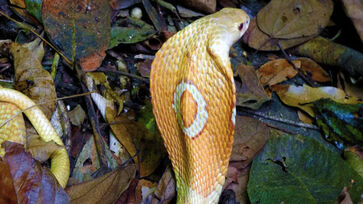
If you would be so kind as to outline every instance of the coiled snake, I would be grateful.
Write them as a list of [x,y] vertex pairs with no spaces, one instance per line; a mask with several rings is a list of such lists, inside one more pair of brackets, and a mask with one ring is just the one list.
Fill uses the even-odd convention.
[[230,47],[245,33],[249,24],[249,17],[242,9],[226,8],[213,14],[197,20],[166,41],[157,53],[152,64],[150,82],[151,100],[156,121],[161,133],[173,167],[177,182],[177,203],[217,203],[224,183],[232,147],[236,113],[235,104],[235,89],[229,54]]

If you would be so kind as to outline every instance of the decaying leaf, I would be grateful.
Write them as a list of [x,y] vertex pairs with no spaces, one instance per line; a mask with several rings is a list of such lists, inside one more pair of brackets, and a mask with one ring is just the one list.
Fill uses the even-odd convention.
[[[33,159],[29,153],[26,153],[22,145],[10,142],[6,142],[2,145],[5,147],[6,153],[3,162],[6,162],[10,171],[11,178],[6,178],[12,180],[13,187],[15,190],[17,197],[17,203],[68,203],[68,197],[62,187],[60,186],[55,178],[48,168],[44,168],[37,161]],[[1,170],[0,172],[4,172],[2,168]],[[0,165],[2,167],[5,165]],[[3,189],[3,186],[0,187]]]
[[[293,67],[287,60],[283,59],[278,59],[276,60],[270,61],[261,66],[256,72],[257,75],[260,82],[263,86],[271,86],[279,83],[284,81],[288,78],[290,79],[294,77],[298,72],[298,70],[295,70]],[[294,64],[296,68],[301,68],[301,62],[297,61],[293,61],[293,65]]]
[[244,166],[247,166],[253,159],[256,155],[263,147],[270,136],[270,129],[263,124],[263,123],[256,119],[248,117],[236,115],[236,120],[235,137],[234,141],[230,161],[235,162],[237,161],[242,162]]
[[130,182],[134,179],[136,171],[136,167],[134,165],[130,165],[123,168],[119,168],[102,176],[87,182],[76,185],[71,186],[66,188],[66,192],[70,198],[71,203],[103,203],[108,204],[114,203],[129,186]]
[[318,64],[316,62],[309,58],[302,58],[304,57],[293,60],[301,63],[301,69],[304,75],[311,77],[314,81],[321,82],[319,83],[329,82],[330,80],[329,74]]
[[75,107],[75,108],[68,112],[68,113],[70,120],[71,123],[76,126],[81,126],[81,125],[85,119],[86,118],[86,114],[85,112],[79,104]]
[[62,50],[67,58],[70,59],[79,61],[81,68],[86,71],[92,71],[98,68],[106,54],[105,51],[109,47],[110,35],[110,10],[108,2],[103,0],[83,1],[61,0],[43,0],[42,17],[46,33],[48,34],[54,44]]
[[235,80],[236,92],[236,102],[237,106],[240,106],[249,108],[254,109],[258,109],[262,104],[270,99],[266,94],[257,77],[254,68],[251,66],[247,66],[242,64],[237,68],[237,72],[239,79]]
[[54,111],[56,106],[56,94],[53,80],[50,74],[43,67],[41,63],[44,55],[44,50],[43,45],[38,38],[32,42],[22,45],[13,42],[10,48],[10,52],[14,59],[15,78],[16,84],[16,89],[21,92],[28,96],[37,104],[41,104],[39,107],[47,117],[49,119]]
[[310,116],[315,117],[314,110],[313,112],[312,106],[313,106],[312,102],[316,101],[323,98],[329,98],[337,102],[345,104],[356,104],[360,103],[358,98],[354,97],[348,97],[343,90],[333,87],[328,86],[324,87],[314,88],[306,85],[302,86],[282,85],[274,85],[272,88],[273,91],[275,91],[283,103],[287,105],[297,107],[307,112]]

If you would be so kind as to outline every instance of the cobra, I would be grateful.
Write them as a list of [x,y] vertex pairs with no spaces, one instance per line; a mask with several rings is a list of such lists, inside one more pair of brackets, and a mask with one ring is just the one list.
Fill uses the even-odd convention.
[[197,20],[167,40],[156,54],[151,68],[150,83],[150,89],[154,115],[168,153],[171,160],[177,183],[177,203],[217,203],[221,194],[232,148],[236,113],[235,106],[235,89],[229,54],[230,47],[247,31],[249,23],[249,17],[242,9],[224,8],[218,12]]
[[[30,98],[18,91],[6,88],[2,88],[0,85],[0,102],[5,102],[7,106],[9,105],[14,106],[24,112],[38,133],[41,138],[46,142],[53,141],[61,147],[51,155],[51,171],[62,187],[65,188],[70,174],[70,165],[68,155],[66,150],[62,141],[49,121],[44,114],[40,109]],[[17,127],[10,129],[5,125],[0,128],[0,136],[14,135],[18,135],[21,128]],[[0,121],[5,121],[13,116],[13,113],[9,114],[9,109],[13,109],[4,106],[0,106]],[[14,122],[16,127],[17,122],[11,121],[9,122]],[[0,142],[2,142],[1,137]],[[1,135],[5,133],[5,135]]]

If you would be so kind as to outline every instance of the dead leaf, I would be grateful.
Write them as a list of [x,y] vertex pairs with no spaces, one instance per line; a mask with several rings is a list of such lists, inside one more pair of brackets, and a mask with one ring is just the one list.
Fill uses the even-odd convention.
[[149,181],[150,180],[140,179],[136,187],[135,192],[136,203],[150,203],[154,192],[157,185],[157,183]]
[[64,148],[53,141],[46,142],[42,139],[39,136],[34,128],[27,128],[27,141],[26,150],[30,152],[31,153],[33,158],[41,162],[46,162],[55,151]]
[[343,4],[343,5],[345,8],[344,10],[349,18],[351,18],[352,21],[359,35],[362,42],[363,42],[363,1],[359,0],[342,0]]
[[174,178],[173,173],[170,167],[168,167],[164,172],[161,179],[160,179],[157,187],[154,193],[153,203],[163,203],[167,204],[175,197],[176,191],[175,186],[176,188],[176,182]]
[[[258,78],[263,86],[271,86],[280,83],[284,81],[288,78],[290,79],[294,77],[298,72],[298,70],[295,70],[293,67],[287,60],[283,59],[278,59],[266,63],[259,68],[256,72]],[[297,69],[301,67],[301,62],[297,61],[293,61],[293,63]]]
[[304,122],[304,123],[312,125],[314,120],[304,112],[303,112],[299,110],[300,111],[297,111],[298,116],[300,121]]
[[134,165],[130,165],[123,168],[119,168],[113,171],[102,176],[87,182],[76,185],[71,186],[66,188],[66,192],[67,192],[70,198],[71,203],[107,203],[114,203],[129,186],[130,182],[134,179],[136,173],[136,169]]
[[208,13],[214,13],[216,10],[216,0],[178,0],[178,2],[185,6],[189,8],[196,9],[196,10]]
[[86,118],[86,114],[82,107],[78,104],[75,108],[68,112],[68,113],[70,120],[71,123],[76,126],[81,126],[81,125],[85,119]]
[[111,26],[110,23],[110,9],[108,1],[99,0],[87,1],[82,0],[78,1],[66,0],[44,0],[42,8],[42,17],[45,30],[54,44],[62,50],[67,58],[73,61],[74,57],[80,64],[81,68],[85,71],[92,71],[99,67],[106,54],[105,51],[109,47]]
[[281,39],[299,38],[300,37],[317,35],[328,23],[333,10],[333,2],[330,0],[273,0],[257,13],[257,25],[261,30],[272,38]]
[[233,183],[232,181],[229,185],[225,186],[225,190],[227,190],[229,189],[233,191],[235,195],[235,201],[236,201],[242,204],[248,203],[249,199],[247,193],[247,187],[249,175],[250,167],[250,165],[241,169],[239,164],[235,164],[239,162],[231,162],[229,166],[229,168],[233,168],[238,169],[238,173],[236,178],[233,179]]
[[276,93],[284,104],[295,107],[297,107],[303,110],[308,113],[311,117],[315,117],[314,111],[312,110],[312,106],[313,106],[312,102],[319,100],[319,99],[328,98],[336,102],[346,104],[356,104],[361,103],[359,99],[355,97],[348,97],[344,91],[340,89],[333,87],[328,86],[324,87],[314,88],[306,85],[302,86],[282,85],[274,85],[271,89],[276,92]]
[[251,66],[247,66],[242,64],[237,68],[237,72],[239,79],[235,79],[236,93],[236,102],[237,106],[240,106],[254,109],[258,109],[262,104],[270,99],[266,94],[259,82],[255,71],[253,67]]
[[247,166],[253,159],[256,155],[263,147],[265,143],[270,137],[270,132],[269,128],[264,125],[263,123],[256,119],[248,117],[242,116],[237,115],[236,118],[235,137],[232,150],[230,161],[234,162],[235,161],[243,162],[243,166]]
[[299,61],[301,64],[301,70],[302,70],[304,74],[309,76],[314,80],[321,83],[328,82],[330,81],[330,79],[329,75],[321,66],[311,59],[309,58],[299,58],[293,61]]
[[56,94],[53,80],[50,74],[43,67],[41,63],[44,55],[44,50],[43,45],[38,38],[32,42],[22,45],[13,42],[10,48],[10,52],[14,59],[15,79],[16,83],[15,88],[19,91],[30,97],[36,104],[41,104],[39,107],[49,120],[54,111],[56,106]]
[[60,186],[55,178],[48,168],[43,168],[37,160],[32,159],[30,154],[25,152],[23,146],[19,144],[10,142],[4,142],[3,145],[6,151],[4,163],[6,161],[10,171],[12,182],[16,192],[17,198],[17,203],[68,203],[68,197],[62,187]]
[[12,177],[10,173],[9,167],[6,161],[3,160],[1,156],[0,158],[0,187],[1,185],[0,192],[0,203],[17,203],[17,197],[13,183]]

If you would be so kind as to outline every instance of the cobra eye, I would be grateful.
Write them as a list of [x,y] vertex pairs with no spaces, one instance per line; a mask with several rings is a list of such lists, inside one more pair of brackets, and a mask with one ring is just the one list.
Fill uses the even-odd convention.
[[241,23],[238,28],[240,31],[241,31],[243,27],[243,23]]

